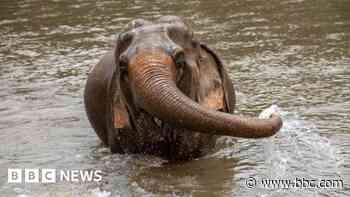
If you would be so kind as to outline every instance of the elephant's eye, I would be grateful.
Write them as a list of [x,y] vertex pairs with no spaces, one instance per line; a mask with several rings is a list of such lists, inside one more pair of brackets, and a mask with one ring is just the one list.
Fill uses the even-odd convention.
[[120,55],[119,60],[119,64],[121,72],[126,72],[128,69],[128,61],[125,54],[121,54],[123,55]]
[[185,54],[183,50],[177,50],[174,55],[175,63],[179,66],[183,66],[185,63]]

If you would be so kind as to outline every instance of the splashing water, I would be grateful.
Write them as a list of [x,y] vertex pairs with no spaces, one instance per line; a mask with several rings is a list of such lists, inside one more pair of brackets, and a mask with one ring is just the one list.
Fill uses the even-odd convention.
[[[274,177],[285,174],[287,162],[287,157],[282,155],[282,154],[278,149],[277,145],[276,144],[276,137],[285,129],[281,128],[281,131],[277,134],[269,138],[264,139],[263,142],[264,152],[267,164],[271,167],[270,168],[268,174],[269,175],[273,177]],[[277,105],[273,105],[265,109],[260,113],[259,118],[262,119],[266,119],[270,117],[273,113],[276,113],[281,114],[281,110],[279,109]]]
[[255,140],[249,139],[236,139],[224,137],[219,139],[219,143],[224,144],[220,149],[210,156],[217,158],[236,158],[238,161],[234,169],[238,173],[234,175],[234,181],[241,183],[240,187],[232,191],[239,196],[263,196],[295,196],[297,191],[299,196],[322,196],[330,194],[335,195],[334,192],[341,192],[343,188],[321,189],[316,190],[307,188],[294,188],[266,188],[258,184],[255,189],[246,189],[245,182],[248,177],[253,177],[258,181],[265,179],[293,180],[303,178],[310,180],[333,179],[339,179],[343,180],[341,170],[341,160],[339,157],[337,148],[327,136],[322,136],[316,126],[309,122],[304,120],[296,113],[288,112],[284,111],[274,104],[260,113],[259,118],[269,118],[273,112],[280,114],[283,120],[283,126],[277,134],[269,138]]
[[111,192],[103,191],[100,190],[100,188],[96,188],[92,190],[92,193],[97,197],[110,197],[111,196]]
[[[266,170],[265,178],[278,179],[286,179],[295,180],[295,178],[302,178],[318,180],[323,179],[339,179],[341,175],[338,169],[339,163],[339,159],[337,159],[336,148],[329,139],[320,135],[315,125],[314,125],[302,120],[296,113],[291,113],[283,111],[275,105],[274,105],[262,111],[259,118],[268,118],[272,113],[276,112],[280,114],[284,120],[284,124],[281,130],[275,136],[263,140],[263,144]],[[310,190],[314,192],[306,194],[308,195],[318,196],[327,191],[322,191]],[[294,188],[294,192],[301,188]],[[277,189],[274,191],[282,191],[281,189]]]
[[[336,151],[330,140],[327,138],[319,135],[315,126],[302,120],[298,115],[286,112],[284,112],[276,106],[271,106],[263,111],[258,118],[265,118],[270,116],[274,112],[280,113],[284,120],[284,125],[280,132],[276,135],[270,138],[264,139],[263,143],[266,161],[269,166],[269,175],[274,176],[286,176],[295,174],[297,172],[310,175],[316,175],[316,169],[319,174],[325,175],[325,171],[331,171],[333,174],[338,172],[337,165]],[[304,168],[300,169],[301,164],[314,165],[313,172],[310,171],[310,168]],[[313,159],[312,163],[310,159],[311,154]]]

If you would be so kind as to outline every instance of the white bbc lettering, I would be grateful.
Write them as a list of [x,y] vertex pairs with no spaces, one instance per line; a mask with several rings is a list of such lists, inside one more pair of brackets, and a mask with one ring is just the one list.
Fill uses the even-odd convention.
[[60,170],[58,171],[55,169],[8,169],[8,183],[56,183],[57,181],[72,182],[98,182],[102,180],[102,170]]
[[22,169],[8,169],[8,183],[22,183]]
[[80,176],[79,170],[71,170],[71,181],[74,182],[79,182],[79,174]]
[[25,183],[39,183],[39,169],[25,169],[24,171],[25,177],[24,175],[25,181]]
[[56,170],[54,169],[42,169],[41,172],[41,182],[44,183],[55,183],[56,181]]
[[98,170],[94,171],[94,173],[95,177],[94,175],[94,181],[97,182],[102,181],[102,171],[101,170]]
[[93,179],[94,172],[92,171],[80,171],[81,181],[84,182],[89,182],[87,181],[91,182]]
[[59,172],[60,176],[60,181],[64,181],[69,182],[70,180],[70,171],[68,170],[60,170],[60,174]]

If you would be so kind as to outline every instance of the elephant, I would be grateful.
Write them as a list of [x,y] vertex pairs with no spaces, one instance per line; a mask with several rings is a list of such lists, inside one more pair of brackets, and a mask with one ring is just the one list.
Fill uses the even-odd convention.
[[88,118],[93,128],[102,142],[109,147],[112,153],[137,153],[153,155],[172,161],[185,161],[203,156],[215,146],[216,139],[220,136],[227,136],[247,138],[260,138],[272,136],[279,131],[282,125],[282,120],[279,114],[275,113],[266,119],[247,117],[233,114],[235,105],[235,93],[233,84],[222,62],[216,52],[197,39],[187,22],[180,17],[174,16],[162,16],[155,20],[136,19],[128,23],[122,32],[118,34],[116,43],[91,70],[88,75],[84,93],[84,102]]

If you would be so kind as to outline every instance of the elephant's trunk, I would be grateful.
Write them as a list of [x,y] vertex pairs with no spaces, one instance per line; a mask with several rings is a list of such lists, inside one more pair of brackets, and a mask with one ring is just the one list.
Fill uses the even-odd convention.
[[141,104],[147,112],[163,121],[170,122],[177,126],[200,132],[220,135],[224,135],[238,137],[252,138],[269,137],[276,133],[282,127],[282,119],[277,115],[273,115],[268,119],[248,118],[221,112],[209,109],[200,105],[189,98],[180,91],[175,84],[175,64],[171,57],[164,53],[160,52],[152,52],[147,54],[141,53],[130,60],[129,65],[129,76],[134,85],[137,94]]

